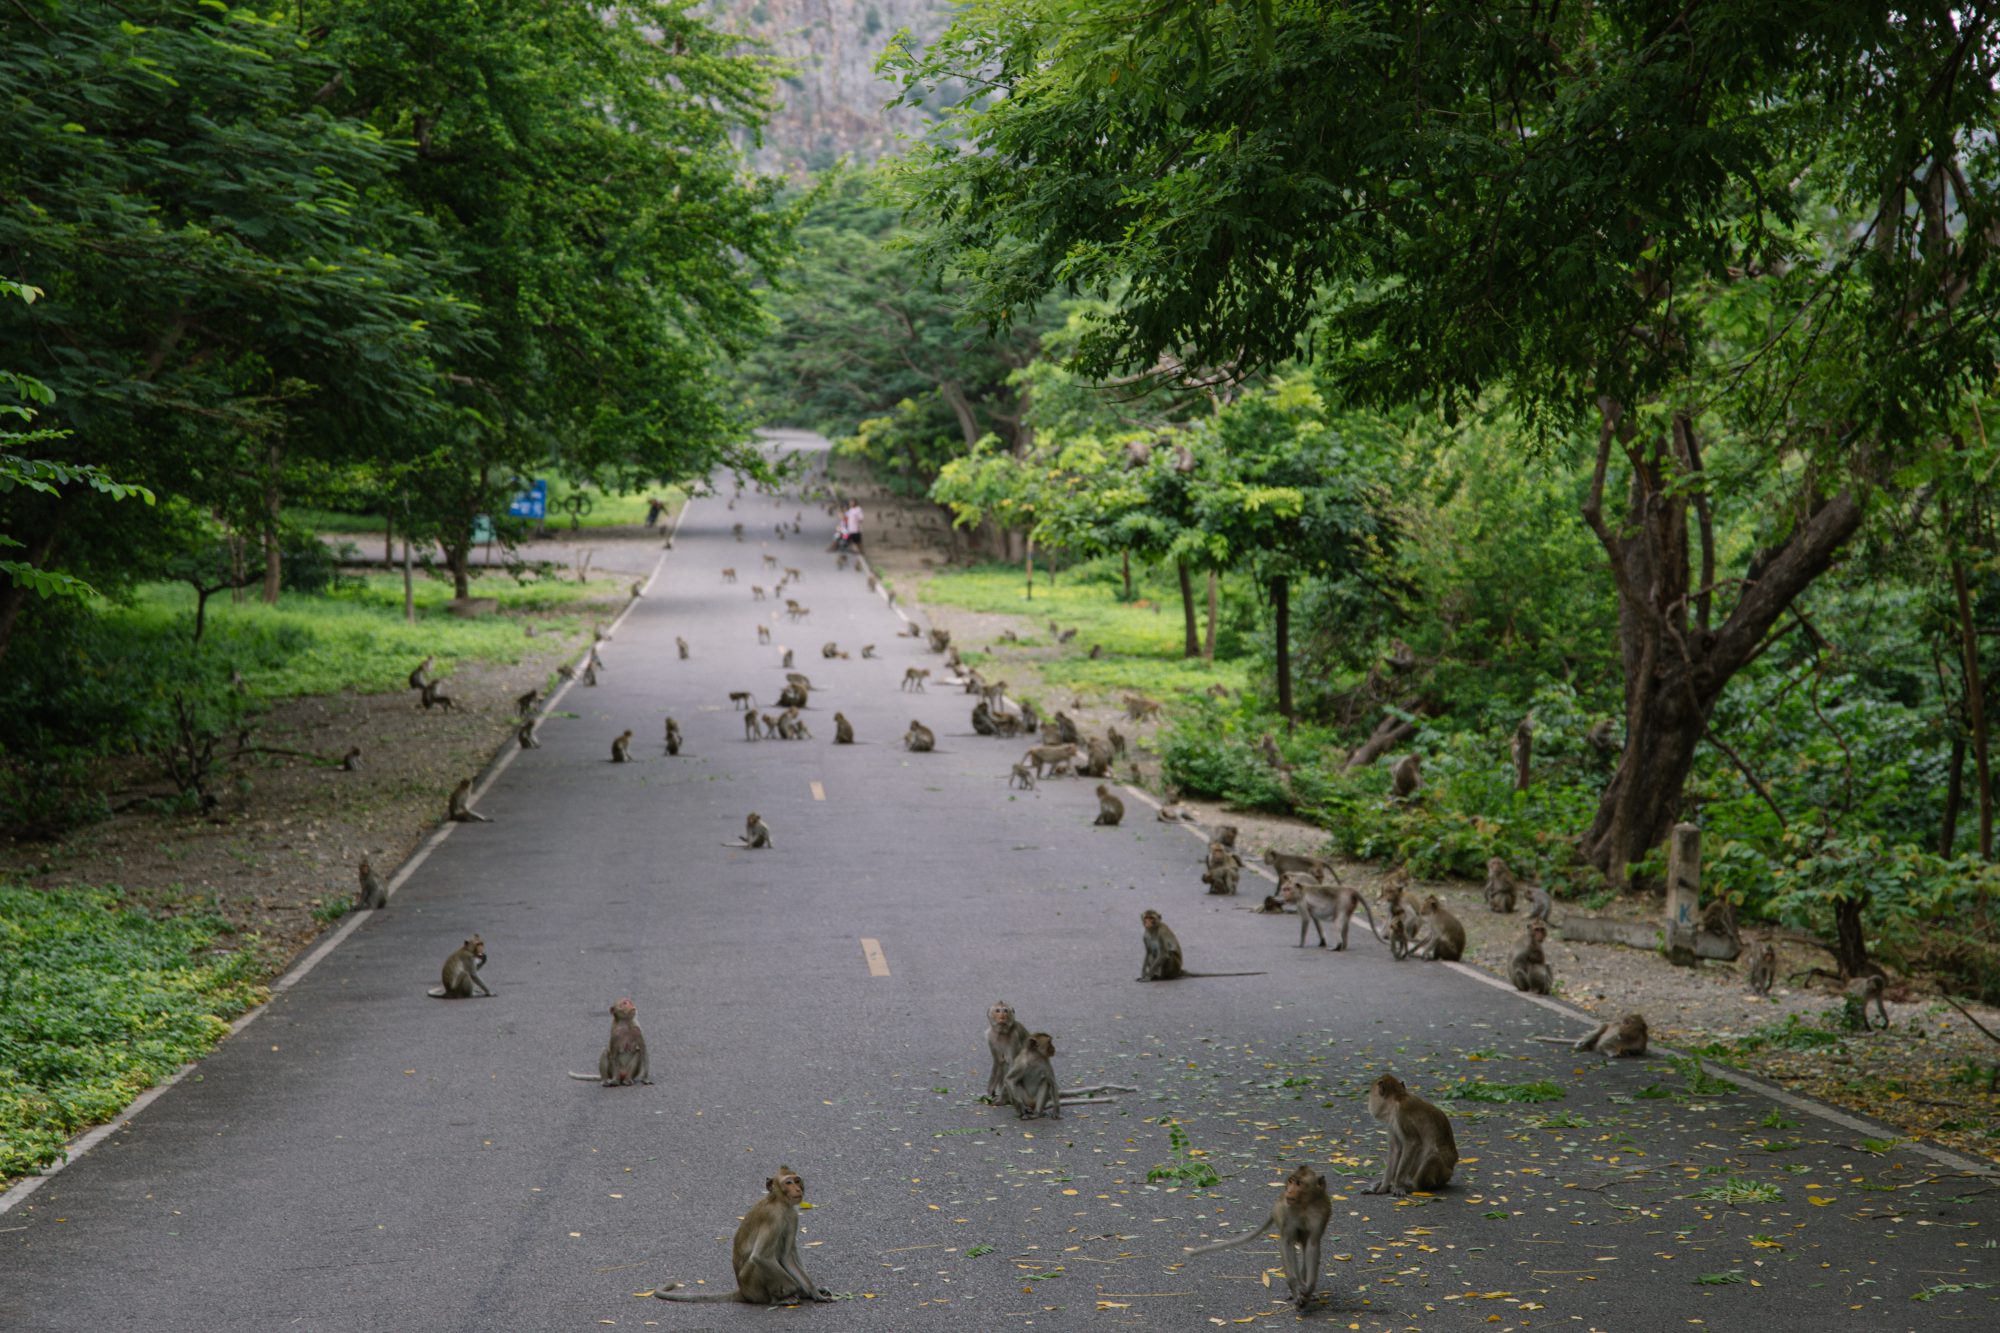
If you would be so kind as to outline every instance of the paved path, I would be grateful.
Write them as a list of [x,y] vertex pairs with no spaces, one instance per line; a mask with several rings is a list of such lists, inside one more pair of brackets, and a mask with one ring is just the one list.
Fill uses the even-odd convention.
[[[1014,744],[971,736],[962,693],[900,694],[904,668],[941,663],[897,631],[896,615],[822,551],[824,519],[769,550],[802,569],[809,624],[773,626],[815,682],[812,742],[745,744],[727,690],[773,698],[782,680],[776,649],[755,644],[761,530],[799,505],[695,503],[662,575],[610,643],[602,685],[575,689],[479,804],[496,822],[455,829],[379,913],[189,1077],[0,1220],[0,1328],[11,1330],[559,1330],[604,1327],[944,1330],[1206,1327],[1276,1309],[1260,1279],[1275,1252],[1265,1244],[1184,1262],[1182,1245],[1260,1221],[1282,1171],[1304,1159],[1326,1171],[1339,1194],[1316,1325],[1363,1329],[1935,1329],[2000,1321],[2000,1192],[1912,1149],[1732,1085],[1694,1086],[1664,1058],[1606,1065],[1529,1041],[1578,1024],[1439,964],[1394,964],[1373,940],[1344,955],[1294,948],[1296,922],[1202,895],[1199,843],[1133,800],[1125,828],[1094,829],[1090,783],[1055,781],[1024,797],[1005,786]],[[779,1161],[808,1181],[808,1269],[851,1302],[779,1313],[633,1299],[670,1275],[727,1284],[727,1236]],[[1553,1085],[1545,1104],[1451,1103],[1465,1162],[1436,1199],[1394,1203],[1357,1192],[1383,1145],[1361,1093],[1385,1069],[1434,1097],[1462,1079]],[[972,1100],[984,1082],[983,1008],[1001,996],[1054,1036],[1066,1080],[1137,1084],[1141,1094],[1030,1126]],[[591,1065],[618,995],[636,997],[657,1085],[611,1091],[563,1077]],[[1165,912],[1198,968],[1267,974],[1138,986],[1140,909]],[[474,930],[489,942],[494,999],[443,1005],[423,998],[443,955]],[[1211,1194],[1147,1178],[1173,1160],[1167,1118],[1225,1179]],[[752,808],[774,828],[774,851],[725,850]],[[941,752],[909,756],[894,743],[913,715],[939,731]],[[690,749],[668,760],[657,741],[666,712],[682,720]],[[610,738],[630,726],[641,763],[608,764]],[[864,745],[832,747],[833,709],[850,717]],[[828,638],[856,657],[821,661]]]

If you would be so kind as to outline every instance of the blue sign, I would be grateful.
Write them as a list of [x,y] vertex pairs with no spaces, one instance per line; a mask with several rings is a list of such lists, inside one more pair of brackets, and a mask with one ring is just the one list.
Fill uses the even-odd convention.
[[509,505],[508,512],[510,517],[523,518],[546,521],[548,486],[546,479],[536,479],[527,491],[517,496]]

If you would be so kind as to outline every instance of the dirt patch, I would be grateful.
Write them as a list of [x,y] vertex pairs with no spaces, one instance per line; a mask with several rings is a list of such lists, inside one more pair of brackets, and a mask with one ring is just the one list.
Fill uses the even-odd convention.
[[[1726,1062],[1778,1084],[1887,1122],[1903,1133],[1974,1155],[2000,1159],[2000,1096],[1985,1089],[2000,1048],[1948,1006],[1905,989],[1891,991],[1889,1031],[1831,1035],[1803,1049],[1774,1043],[1732,1048]],[[1802,979],[1807,968],[1829,964],[1824,950],[1777,938],[1780,984],[1768,999],[1752,995],[1743,981],[1749,955],[1737,963],[1678,968],[1655,953],[1618,946],[1552,939],[1544,947],[1557,979],[1557,998],[1608,1020],[1636,1010],[1646,1014],[1654,1040],[1686,1050],[1742,1041],[1795,1017],[1818,1032],[1843,1005],[1831,988]],[[979,613],[921,602],[923,580],[949,563],[947,551],[936,536],[909,520],[870,528],[870,561],[937,627],[948,629],[962,650],[990,654],[982,673],[1052,708],[1063,707],[1084,731],[1103,735],[1114,725],[1133,743],[1118,775],[1162,796],[1158,764],[1150,752],[1155,723],[1134,723],[1124,712],[1122,698],[1051,691],[1036,674],[1036,663],[1071,653],[1060,646],[1021,647],[1001,641],[1004,633],[1039,633],[1044,626],[1030,615]],[[1449,880],[1416,886],[1437,895],[1468,929],[1467,962],[1500,977],[1523,939],[1525,918],[1490,913],[1476,885]],[[1293,852],[1321,851],[1325,835],[1305,821],[1232,809],[1215,802],[1186,801],[1204,828],[1234,823],[1248,858],[1270,848]],[[1588,914],[1657,923],[1662,911],[1654,900],[1622,899]],[[1376,898],[1387,874],[1385,866],[1342,862],[1342,876]],[[1252,910],[1271,885],[1246,874],[1241,895],[1244,910]],[[1190,841],[1189,891],[1201,889],[1199,849]],[[2000,1012],[1973,1007],[1982,1024],[2000,1032]],[[1555,922],[1586,911],[1580,904],[1557,904]],[[1572,1028],[1551,1015],[1551,1036]],[[905,506],[932,515],[934,505]],[[897,502],[878,498],[877,509]]]

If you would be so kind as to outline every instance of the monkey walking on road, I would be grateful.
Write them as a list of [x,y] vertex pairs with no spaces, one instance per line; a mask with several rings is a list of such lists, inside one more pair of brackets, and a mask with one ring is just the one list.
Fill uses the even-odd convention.
[[1317,1286],[1321,1261],[1322,1239],[1331,1217],[1331,1202],[1323,1177],[1309,1165],[1295,1167],[1285,1182],[1282,1193],[1263,1224],[1250,1231],[1208,1245],[1184,1247],[1187,1254],[1204,1254],[1251,1243],[1274,1231],[1278,1234],[1280,1257],[1292,1302],[1301,1312],[1309,1304]]

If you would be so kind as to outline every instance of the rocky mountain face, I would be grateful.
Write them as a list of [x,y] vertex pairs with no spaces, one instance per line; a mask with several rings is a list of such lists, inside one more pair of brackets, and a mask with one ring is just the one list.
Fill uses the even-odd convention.
[[797,174],[825,169],[845,155],[863,164],[895,151],[897,134],[918,135],[930,118],[922,109],[884,107],[897,88],[875,76],[874,62],[897,31],[906,29],[920,42],[934,37],[950,19],[950,0],[715,0],[711,8],[721,29],[761,38],[795,68],[776,90],[781,106],[766,129],[762,148],[751,151],[752,163],[760,170]]

